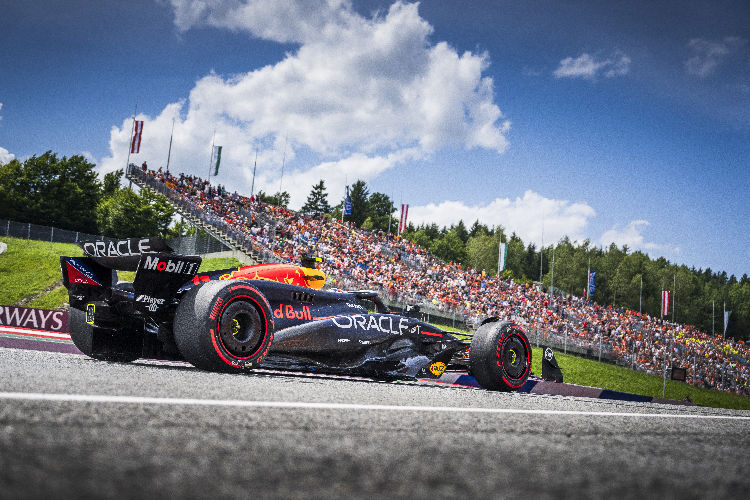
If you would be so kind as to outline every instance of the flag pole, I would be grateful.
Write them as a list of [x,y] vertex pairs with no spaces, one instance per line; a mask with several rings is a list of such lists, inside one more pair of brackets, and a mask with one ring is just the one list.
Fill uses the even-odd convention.
[[257,166],[257,161],[258,151],[256,146],[256,152],[254,164],[252,181],[251,186],[251,190],[250,194],[251,194],[250,198],[252,199],[254,190],[254,184]]
[[[135,119],[137,112],[137,105],[136,103],[134,113],[132,118],[131,131],[130,138],[128,142],[128,153],[126,163],[126,167],[125,171],[127,175],[129,164],[129,160],[131,152],[132,146],[132,138],[134,130]],[[131,179],[129,187],[132,189],[132,181]]]
[[171,155],[171,150],[173,138],[173,134],[175,121],[175,118],[173,118],[172,122],[172,129],[170,137],[170,141],[169,146],[167,163],[166,168],[166,172],[168,175],[169,171],[169,167]]
[[[544,211],[542,214],[542,232],[541,236],[540,259],[540,272],[539,276],[540,287],[542,283],[543,273],[543,259],[544,237]],[[587,287],[588,285],[588,276],[587,278]]]
[[208,174],[208,180],[210,184],[211,170],[211,169],[213,161],[214,147],[216,130],[215,129],[212,137],[211,150],[209,163]]
[[550,292],[551,296],[554,296],[554,276],[555,256],[555,252],[556,244],[554,244],[552,250],[552,258],[551,275],[551,279]]
[[639,314],[642,314],[642,275],[641,273],[640,279],[640,283],[639,302]]
[[285,159],[288,137],[288,132],[285,137],[285,144],[283,152],[282,163],[281,174],[279,188],[277,201],[277,205],[280,206],[281,204],[281,195],[282,191],[283,179],[285,163]]
[[674,281],[672,285],[672,323],[674,323],[674,300],[677,295],[677,273],[674,273]]

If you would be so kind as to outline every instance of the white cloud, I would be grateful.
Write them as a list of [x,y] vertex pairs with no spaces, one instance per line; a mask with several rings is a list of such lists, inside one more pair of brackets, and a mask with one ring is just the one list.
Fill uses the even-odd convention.
[[[248,191],[256,148],[258,152],[258,176],[255,186],[273,194],[278,190],[282,160],[287,164],[282,187],[292,195],[292,208],[301,205],[313,184],[323,177],[331,188],[357,178],[368,181],[389,168],[415,158],[424,158],[443,148],[485,148],[501,153],[509,146],[506,136],[510,126],[494,101],[494,80],[482,75],[489,63],[487,54],[457,53],[448,43],[431,43],[432,27],[419,16],[417,4],[396,3],[384,14],[366,19],[353,12],[349,1],[308,2],[303,0],[276,2],[242,1],[172,0],[177,27],[185,30],[202,23],[221,28],[239,30],[270,40],[300,42],[298,50],[275,64],[230,77],[210,74],[197,81],[188,98],[169,105],[156,116],[138,115],[145,121],[140,155],[130,158],[140,164],[145,158],[153,168],[165,165],[173,117],[176,123],[170,168],[206,177],[214,128],[216,132],[215,144],[224,146],[218,181],[233,189]],[[111,129],[110,156],[102,161],[103,172],[125,167],[132,120],[128,119]]]
[[585,52],[577,58],[568,57],[562,60],[554,73],[555,78],[581,78],[593,80],[600,76],[607,78],[611,78],[625,75],[629,73],[631,60],[628,56],[621,52],[617,51],[609,57],[605,59],[598,59]]
[[320,38],[326,31],[337,32],[341,27],[357,23],[357,15],[351,10],[351,0],[169,0],[175,12],[175,24],[180,31],[186,31],[194,27],[207,26],[247,32],[256,37],[279,42],[303,43]]
[[631,251],[636,250],[653,253],[657,255],[662,255],[666,253],[678,253],[680,248],[664,244],[660,244],[646,241],[642,232],[651,224],[645,220],[634,220],[625,226],[621,227],[617,225],[603,233],[600,239],[600,243],[606,247],[612,243],[621,248],[626,245]]
[[440,226],[450,226],[462,220],[469,226],[476,220],[489,226],[503,226],[507,234],[514,232],[527,244],[533,241],[538,247],[544,239],[544,246],[552,244],[567,235],[571,240],[584,240],[585,230],[589,220],[596,215],[594,209],[586,203],[572,203],[567,200],[558,200],[547,198],[528,189],[520,199],[498,198],[485,205],[470,205],[456,201],[447,201],[437,204],[409,207],[408,220],[416,225],[435,222]]
[[4,164],[8,163],[15,158],[15,155],[11,153],[6,149],[2,147],[0,147],[0,164]]
[[[0,102],[0,110],[2,109],[3,103]],[[0,120],[2,120],[2,116],[0,114]]]
[[711,41],[699,38],[690,40],[688,46],[693,54],[685,63],[686,70],[689,74],[704,78],[714,73],[717,67],[741,47],[747,43],[747,40],[739,37],[726,37],[720,41]]

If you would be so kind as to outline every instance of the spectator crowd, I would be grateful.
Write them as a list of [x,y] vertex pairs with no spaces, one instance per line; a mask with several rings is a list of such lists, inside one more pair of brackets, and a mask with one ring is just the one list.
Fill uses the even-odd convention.
[[585,348],[601,349],[616,359],[638,370],[661,375],[667,365],[686,368],[687,383],[750,396],[750,348],[743,341],[722,338],[702,332],[689,325],[674,323],[626,309],[599,305],[576,296],[551,295],[537,285],[504,280],[477,270],[439,260],[427,250],[395,235],[356,228],[329,217],[309,216],[281,207],[271,206],[255,198],[228,192],[222,185],[214,186],[199,177],[164,173],[160,170],[134,172],[150,184],[166,188],[170,197],[184,206],[190,206],[205,222],[225,226],[251,240],[254,248],[261,248],[266,258],[281,262],[299,262],[304,255],[314,255],[322,258],[321,268],[327,275],[332,286],[345,289],[377,289],[391,300],[411,304],[417,304],[460,316],[469,324],[476,324],[488,315],[509,318],[545,336],[560,337]]

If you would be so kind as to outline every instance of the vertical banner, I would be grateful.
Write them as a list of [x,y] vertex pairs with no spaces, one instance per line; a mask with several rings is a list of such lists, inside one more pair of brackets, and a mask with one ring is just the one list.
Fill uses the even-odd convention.
[[346,186],[346,195],[343,214],[346,215],[351,215],[352,211],[352,208],[350,195],[349,190],[349,186]]
[[728,323],[728,320],[731,313],[731,311],[726,311],[725,309],[724,314],[724,323],[723,334],[724,338],[726,335],[726,331]]
[[135,154],[139,153],[143,128],[144,121],[134,121],[134,131],[133,136],[131,142],[131,146],[130,153]]
[[407,226],[407,221],[409,205],[407,204],[401,204],[401,215],[399,229],[399,234],[405,230]]
[[215,159],[216,157],[215,165],[215,169],[214,176],[218,175],[219,167],[221,159],[222,147],[223,146],[215,146]]
[[661,315],[666,317],[669,313],[669,304],[670,292],[668,291],[662,291],[662,298]]
[[591,271],[589,272],[588,281],[587,294],[587,298],[589,298],[594,295],[595,289],[595,285],[596,271]]
[[498,274],[502,273],[506,267],[507,253],[508,243],[500,243],[499,248],[498,270]]

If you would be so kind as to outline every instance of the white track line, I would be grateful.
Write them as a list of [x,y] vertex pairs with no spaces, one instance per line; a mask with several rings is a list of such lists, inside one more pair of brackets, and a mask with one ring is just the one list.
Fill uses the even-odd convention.
[[659,413],[641,413],[551,410],[539,409],[535,410],[490,408],[444,407],[420,406],[379,405],[331,403],[260,401],[197,399],[144,397],[134,396],[89,395],[0,392],[0,399],[12,400],[125,404],[206,406],[214,407],[263,408],[294,409],[342,410],[395,411],[407,411],[437,413],[441,412],[460,413],[550,415],[626,417],[649,418],[749,420],[750,416],[714,415]]

